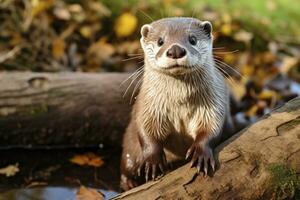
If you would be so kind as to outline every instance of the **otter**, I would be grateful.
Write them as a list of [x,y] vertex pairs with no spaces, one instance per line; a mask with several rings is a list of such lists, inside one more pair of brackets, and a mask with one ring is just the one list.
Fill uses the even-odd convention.
[[152,180],[165,171],[170,163],[180,160],[191,159],[191,166],[195,166],[198,172],[203,171],[206,176],[209,167],[215,171],[215,162],[212,141],[218,141],[226,131],[231,130],[233,126],[230,113],[229,98],[229,92],[222,74],[215,65],[213,57],[213,43],[212,26],[210,22],[186,17],[169,17],[142,26],[140,43],[144,52],[144,70],[141,86],[132,109],[131,119],[123,138],[123,149],[121,161],[121,189],[127,190],[137,186],[139,175],[144,174],[146,182],[151,176]]

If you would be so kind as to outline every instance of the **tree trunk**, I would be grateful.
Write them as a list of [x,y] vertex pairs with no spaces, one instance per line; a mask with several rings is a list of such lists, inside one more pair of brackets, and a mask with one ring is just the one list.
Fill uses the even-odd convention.
[[206,200],[215,199],[252,199],[300,199],[300,97],[291,101],[262,118],[261,120],[249,127],[241,131],[217,147],[215,151],[217,155],[219,166],[215,173],[205,178],[201,175],[197,176],[196,169],[190,168],[188,164],[175,170],[159,179],[145,184],[124,193],[115,198],[116,199],[176,199],[202,199]]
[[[36,147],[41,146],[79,146],[96,145],[101,142],[110,142],[120,144],[122,136],[130,115],[130,107],[128,99],[121,98],[130,81],[121,86],[119,85],[130,75],[123,73],[110,73],[98,74],[76,73],[57,73],[53,74],[49,73],[11,72],[5,73],[0,73],[0,148],[20,146]],[[133,87],[127,93],[130,99]]]

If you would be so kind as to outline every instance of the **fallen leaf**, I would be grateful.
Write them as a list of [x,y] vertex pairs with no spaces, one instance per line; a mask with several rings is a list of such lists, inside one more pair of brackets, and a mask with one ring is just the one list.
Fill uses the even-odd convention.
[[51,7],[54,3],[54,0],[31,0],[32,9],[31,12],[32,17],[34,17],[39,14]]
[[84,165],[98,167],[102,166],[104,163],[104,162],[101,157],[100,157],[94,153],[90,152],[88,152],[88,153],[76,155],[70,159],[70,162],[83,166]]
[[26,186],[26,188],[30,188],[40,186],[45,186],[49,184],[46,182],[41,182],[35,181],[33,182],[32,182]]
[[242,72],[243,76],[248,77],[252,76],[254,74],[255,70],[254,66],[248,65],[244,65],[241,70],[241,74]]
[[122,54],[126,55],[131,54],[138,52],[138,51],[140,47],[140,42],[136,40],[137,41],[126,41],[117,45],[116,50],[118,54]]
[[78,13],[82,12],[83,9],[82,8],[80,4],[72,4],[68,6],[69,11],[71,12]]
[[76,200],[102,200],[104,199],[104,195],[96,190],[91,188],[87,188],[83,186],[81,186],[78,191],[76,195]]
[[280,67],[280,72],[284,74],[287,74],[290,70],[293,67],[299,62],[299,58],[295,57],[287,56],[285,56],[282,61],[282,63]]
[[55,9],[54,7],[53,13],[58,19],[63,20],[69,20],[71,18],[71,14],[70,14],[69,10],[65,9],[67,8],[61,7],[56,7]]
[[237,101],[240,101],[242,98],[246,93],[246,89],[245,84],[244,85],[241,81],[237,80],[236,79],[233,83],[232,81],[227,79],[228,80],[226,80],[229,86],[230,86],[230,90],[232,94]]
[[88,5],[90,9],[95,11],[99,14],[105,16],[106,16],[106,17],[111,15],[111,11],[103,4],[99,1],[88,1]]
[[91,27],[87,26],[82,26],[79,31],[82,36],[86,38],[89,38],[92,34],[92,32]]
[[63,57],[65,53],[65,49],[66,45],[64,40],[60,38],[57,38],[52,41],[52,54],[55,59],[59,59]]
[[266,100],[276,98],[276,92],[275,92],[271,90],[263,90],[258,96],[259,99],[263,99]]
[[117,37],[126,37],[131,35],[136,29],[138,20],[137,20],[136,16],[135,16],[130,13],[124,13],[116,19],[116,23],[115,24],[114,29],[116,33]]
[[230,36],[232,32],[232,29],[231,24],[227,23],[225,25],[224,23],[221,27],[221,31],[223,35]]
[[243,43],[248,43],[252,40],[253,36],[253,34],[244,30],[241,30],[234,34],[234,38],[236,41],[245,42]]
[[20,171],[18,165],[20,164],[16,163],[15,165],[9,165],[5,167],[0,169],[0,174],[6,175],[6,177],[10,177],[13,176]]
[[87,64],[87,69],[85,70],[92,71],[96,70],[100,68],[102,63],[106,60],[110,58],[115,53],[115,49],[114,46],[107,42],[105,38],[102,38],[97,41],[97,42],[92,44],[89,48],[87,54],[88,59]]
[[250,117],[255,116],[259,108],[257,104],[254,105],[246,112],[245,113],[246,116]]

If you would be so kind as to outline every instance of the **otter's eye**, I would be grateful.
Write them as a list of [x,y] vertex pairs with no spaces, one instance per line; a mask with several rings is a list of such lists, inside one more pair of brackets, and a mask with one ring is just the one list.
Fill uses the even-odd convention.
[[157,42],[158,46],[162,46],[164,43],[163,39],[160,37]]
[[197,39],[194,35],[190,35],[189,37],[189,41],[191,45],[196,45],[197,43]]

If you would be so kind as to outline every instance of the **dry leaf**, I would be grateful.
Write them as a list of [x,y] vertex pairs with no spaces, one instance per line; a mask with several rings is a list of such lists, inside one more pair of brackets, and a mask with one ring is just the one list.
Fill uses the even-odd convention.
[[255,116],[259,108],[257,104],[253,105],[245,114],[246,116],[251,117]]
[[100,14],[104,16],[109,16],[111,15],[111,11],[104,5],[100,2],[98,1],[94,2],[96,1],[88,1],[88,5],[90,9],[95,11],[99,14]]
[[86,38],[89,38],[92,34],[92,30],[90,26],[82,26],[79,31],[82,36]]
[[228,64],[231,64],[235,62],[236,58],[236,56],[234,54],[230,53],[226,54],[225,53],[223,60],[224,58],[224,62]]
[[137,24],[138,21],[136,17],[130,13],[124,13],[116,19],[116,21],[114,29],[117,36],[118,37],[125,37],[129,36],[136,30]]
[[57,38],[52,41],[52,54],[55,59],[59,59],[63,57],[65,53],[65,49],[66,45],[64,40],[60,38]]
[[111,44],[107,43],[105,38],[103,38],[92,44],[89,48],[87,54],[88,58],[87,65],[87,70],[91,71],[96,70],[100,68],[103,61],[110,58],[115,53],[115,49]]
[[71,18],[71,14],[70,14],[69,10],[65,9],[67,8],[61,7],[56,7],[53,12],[53,13],[58,19],[63,20],[69,20]]
[[253,37],[253,34],[244,30],[241,30],[234,34],[234,38],[236,41],[240,41],[245,43],[249,43]]
[[34,17],[40,13],[46,10],[52,6],[54,2],[54,0],[31,0],[32,9],[31,12],[32,17]]
[[231,24],[227,23],[225,25],[224,23],[221,27],[221,32],[223,35],[230,36],[232,32],[232,29]]
[[116,50],[118,54],[122,54],[126,55],[131,54],[138,52],[138,51],[140,47],[140,42],[136,40],[137,41],[127,41],[123,42],[116,46]]
[[13,176],[20,171],[18,166],[20,165],[17,163],[14,165],[9,165],[5,167],[0,169],[0,174],[6,175],[6,177],[9,177]]
[[291,68],[295,66],[299,61],[299,58],[296,57],[286,56],[283,58],[282,65],[280,67],[280,72],[284,74],[287,74]]
[[227,80],[227,82],[230,87],[231,94],[232,94],[237,101],[240,101],[242,98],[246,93],[246,89],[245,84],[240,81],[236,80],[234,81],[236,82],[232,82],[232,81],[227,79],[226,82]]
[[80,4],[72,4],[68,6],[69,11],[74,13],[78,13],[82,12],[83,9],[82,8]]
[[104,195],[96,190],[91,188],[87,188],[83,186],[81,186],[78,191],[76,195],[76,200],[102,200],[104,199]]
[[276,98],[276,92],[275,92],[271,90],[263,90],[258,96],[259,99],[264,99],[264,100]]
[[70,162],[83,166],[81,165],[84,165],[98,167],[102,166],[104,163],[104,162],[101,157],[91,152],[88,153],[76,155],[70,159]]

